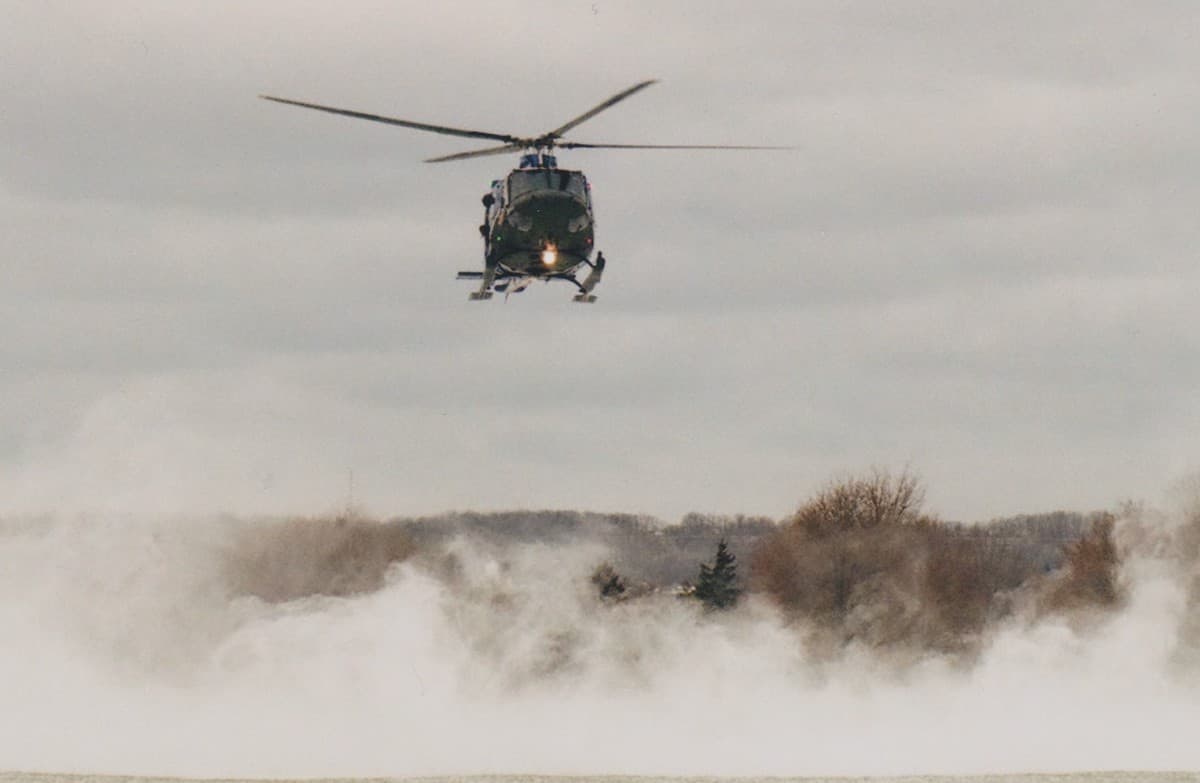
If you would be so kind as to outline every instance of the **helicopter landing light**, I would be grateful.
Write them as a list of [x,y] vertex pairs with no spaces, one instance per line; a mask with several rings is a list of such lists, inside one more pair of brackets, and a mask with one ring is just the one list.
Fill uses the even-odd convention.
[[554,267],[557,261],[557,250],[553,245],[549,245],[541,252],[541,261],[547,268]]

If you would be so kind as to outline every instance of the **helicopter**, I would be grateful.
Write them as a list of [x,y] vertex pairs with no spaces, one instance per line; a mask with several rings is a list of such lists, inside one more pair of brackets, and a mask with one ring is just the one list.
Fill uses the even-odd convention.
[[[596,302],[595,290],[607,264],[601,251],[592,259],[595,223],[589,183],[582,171],[559,167],[555,149],[607,149],[780,150],[792,147],[762,146],[587,143],[564,140],[563,135],[606,109],[657,82],[653,78],[633,85],[554,129],[537,136],[521,136],[435,125],[266,95],[258,97],[278,103],[439,134],[503,142],[499,145],[426,159],[429,164],[518,152],[520,164],[503,179],[494,180],[482,199],[484,215],[479,231],[484,241],[484,269],[458,272],[457,279],[480,280],[479,288],[468,295],[471,301],[490,300],[494,293],[519,293],[536,281],[564,281],[575,287],[574,302]],[[588,273],[582,281],[577,278],[585,267]]]

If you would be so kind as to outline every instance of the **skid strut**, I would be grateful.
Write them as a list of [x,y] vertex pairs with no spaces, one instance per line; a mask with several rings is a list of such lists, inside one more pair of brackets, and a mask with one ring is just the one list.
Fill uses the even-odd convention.
[[486,265],[484,271],[460,271],[457,275],[457,279],[477,279],[481,280],[480,288],[476,291],[469,293],[469,301],[481,301],[491,299],[493,295],[492,288],[496,275],[496,265]]
[[592,269],[582,283],[573,280],[581,292],[572,299],[577,302],[591,303],[596,301],[596,296],[591,293],[600,281],[602,275],[606,264],[606,260],[602,253],[598,253],[595,263],[586,262]]

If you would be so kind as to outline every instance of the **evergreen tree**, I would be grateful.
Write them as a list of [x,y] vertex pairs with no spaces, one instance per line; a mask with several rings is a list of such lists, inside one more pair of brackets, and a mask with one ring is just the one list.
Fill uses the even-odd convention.
[[700,573],[694,596],[703,602],[706,608],[715,609],[727,609],[735,605],[742,591],[737,586],[736,557],[728,551],[727,543],[723,537],[719,542],[713,564],[700,564]]

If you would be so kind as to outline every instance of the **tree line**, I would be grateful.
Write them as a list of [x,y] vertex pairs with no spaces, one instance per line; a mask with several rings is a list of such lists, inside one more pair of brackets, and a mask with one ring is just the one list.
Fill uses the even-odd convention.
[[942,521],[924,511],[922,484],[912,475],[874,471],[829,482],[786,519],[690,514],[673,526],[645,516],[566,511],[458,512],[429,517],[373,520],[352,513],[251,526],[232,549],[229,561],[233,591],[269,601],[285,601],[314,594],[351,595],[381,588],[388,568],[405,559],[440,552],[450,541],[464,536],[502,557],[507,548],[535,543],[542,545],[599,544],[609,555],[587,575],[600,601],[623,602],[668,592],[712,610],[732,610],[746,594],[772,602],[787,619],[832,646],[853,642],[874,646],[971,652],[991,624],[1019,613],[1074,613],[1109,609],[1121,601],[1112,513],[1055,512],[970,524]]

